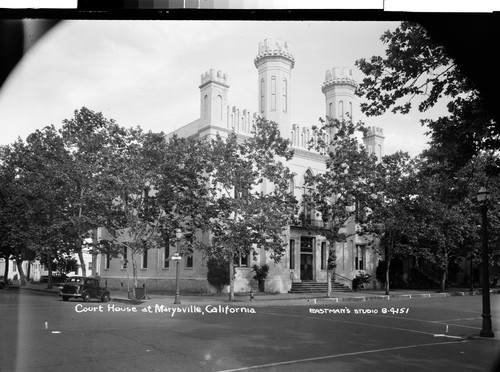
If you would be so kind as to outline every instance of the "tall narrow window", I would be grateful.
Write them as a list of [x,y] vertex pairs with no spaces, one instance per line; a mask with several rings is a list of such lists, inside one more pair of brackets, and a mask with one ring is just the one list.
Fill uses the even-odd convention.
[[111,255],[108,253],[106,253],[105,256],[105,267],[103,268],[108,269],[110,268]]
[[333,118],[333,103],[330,102],[328,108],[328,116],[331,118]]
[[186,257],[186,268],[193,268],[194,260],[193,261],[194,252],[192,246],[193,239],[191,235],[186,234],[185,237],[186,243],[187,241],[188,247]]
[[287,79],[283,79],[283,112],[287,112],[287,108],[288,104],[287,99],[288,94],[287,93],[288,88]]
[[145,246],[144,249],[142,253],[142,267],[143,269],[147,269],[148,265],[148,250]]
[[364,270],[365,268],[365,259],[364,261],[365,253],[365,248],[364,246],[356,245],[356,250],[355,265],[355,269],[358,270]]
[[290,269],[295,269],[295,240],[291,239],[290,239],[289,243],[290,259]]
[[326,242],[322,242],[321,245],[321,269],[324,270],[326,269],[327,251],[326,250]]
[[127,247],[125,247],[123,248],[122,257],[122,269],[126,269],[127,267],[128,262],[127,251]]
[[311,185],[307,183],[307,178],[312,177],[312,173],[309,169],[304,176],[303,196],[303,200],[308,200],[308,202],[304,203],[303,212],[303,222],[304,224],[308,224],[312,223],[313,213],[314,215],[314,209],[312,203],[312,202],[309,197],[312,193],[313,189]]
[[271,78],[271,109],[272,111],[276,111],[276,78],[277,77],[273,76]]
[[265,81],[262,77],[261,82],[260,90],[261,100],[261,113],[264,113],[265,109]]
[[249,267],[249,260],[251,248],[247,246],[244,253],[242,253],[235,255],[233,260],[235,267]]
[[340,119],[343,120],[344,118],[344,105],[343,101],[339,101],[339,111]]
[[170,256],[170,243],[169,238],[170,237],[166,236],[165,241],[164,253],[163,262],[163,268],[169,268]]
[[353,120],[353,109],[352,102],[349,102],[349,116],[350,120]]

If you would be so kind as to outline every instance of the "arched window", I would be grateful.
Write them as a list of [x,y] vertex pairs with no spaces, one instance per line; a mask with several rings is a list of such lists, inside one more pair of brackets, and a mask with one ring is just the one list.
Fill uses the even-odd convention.
[[308,178],[313,176],[311,170],[307,170],[304,175],[303,190],[303,224],[310,224],[314,216],[314,209],[311,203],[310,197],[312,196],[313,190],[313,186],[305,180],[309,179]]
[[330,102],[328,108],[328,116],[331,118],[333,118],[333,103]]
[[272,111],[276,111],[276,78],[277,77],[273,76],[271,78],[271,109]]
[[288,107],[287,100],[287,96],[288,96],[287,92],[288,88],[287,79],[283,79],[283,112],[287,112],[287,105]]
[[344,118],[344,105],[343,101],[339,101],[339,110],[340,120],[343,120]]
[[264,113],[265,111],[265,81],[263,77],[261,80],[260,92],[261,98],[261,113]]

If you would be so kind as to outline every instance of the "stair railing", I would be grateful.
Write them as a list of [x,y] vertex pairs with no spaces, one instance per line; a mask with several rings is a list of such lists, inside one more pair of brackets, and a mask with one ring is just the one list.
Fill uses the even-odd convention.
[[349,288],[353,288],[352,285],[353,280],[341,275],[334,272],[332,272],[332,280],[335,280],[336,277],[338,277],[342,279],[344,281],[348,283]]

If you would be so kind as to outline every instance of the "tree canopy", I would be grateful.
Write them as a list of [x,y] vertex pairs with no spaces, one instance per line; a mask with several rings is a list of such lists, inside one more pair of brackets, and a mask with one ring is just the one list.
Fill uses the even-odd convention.
[[493,166],[488,170],[497,172],[500,165],[497,151],[500,146],[500,127],[487,107],[484,97],[464,70],[448,54],[443,46],[431,38],[424,28],[415,23],[403,22],[393,31],[386,31],[380,39],[387,47],[384,56],[374,56],[369,59],[357,59],[356,64],[366,76],[360,85],[357,94],[368,101],[361,104],[361,109],[367,116],[384,114],[388,109],[395,113],[407,114],[416,105],[420,111],[425,112],[441,100],[447,102],[448,114],[442,117],[425,119],[423,123],[429,128],[430,146],[436,150],[433,154],[447,161],[450,167],[457,169],[464,165],[474,157],[482,152],[490,153],[490,161]]

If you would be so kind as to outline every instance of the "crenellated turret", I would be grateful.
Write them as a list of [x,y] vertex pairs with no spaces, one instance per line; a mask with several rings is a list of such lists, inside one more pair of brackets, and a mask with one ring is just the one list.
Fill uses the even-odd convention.
[[229,86],[227,83],[227,75],[221,71],[216,71],[213,69],[210,70],[201,75],[201,83],[200,87],[201,102],[200,115],[203,120],[212,124],[222,126],[227,120],[227,111],[223,108],[227,107]]
[[267,38],[263,42],[259,42],[258,49],[258,55],[255,57],[254,62],[256,67],[259,68],[259,66],[262,62],[261,60],[268,57],[275,58],[281,57],[284,59],[288,60],[290,64],[290,68],[294,68],[295,61],[290,51],[288,42],[280,39]]
[[322,91],[325,95],[326,105],[326,116],[333,119],[344,120],[353,120],[354,116],[353,110],[355,98],[355,91],[357,87],[357,84],[352,75],[352,69],[336,67],[331,70],[326,71],[325,80],[322,85]]
[[215,69],[210,69],[210,70],[201,75],[201,83],[200,88],[201,88],[206,84],[210,83],[211,82],[217,83],[221,85],[223,85],[229,88],[229,86],[227,83],[227,75],[223,72],[219,70],[215,72]]
[[352,75],[352,69],[336,67],[331,70],[326,71],[325,81],[323,83],[322,88],[322,92],[325,93],[325,91],[329,89],[330,86],[335,85],[346,85],[350,86],[355,89],[357,88],[357,84]]
[[367,127],[367,130],[363,139],[364,144],[369,154],[374,154],[377,158],[377,160],[379,163],[384,155],[384,132],[382,128],[373,126],[369,126],[371,127]]

